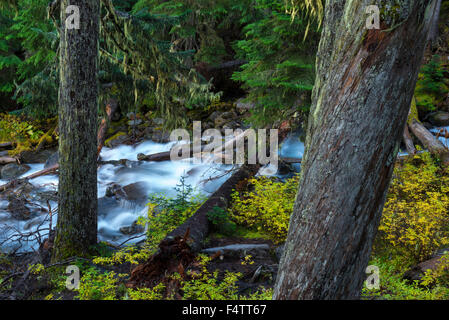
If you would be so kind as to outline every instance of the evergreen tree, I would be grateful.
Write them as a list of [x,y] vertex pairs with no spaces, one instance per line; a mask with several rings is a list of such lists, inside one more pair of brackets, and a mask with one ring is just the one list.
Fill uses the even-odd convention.
[[[239,57],[248,61],[239,72],[234,73],[233,79],[243,82],[243,86],[248,90],[247,101],[256,103],[253,111],[253,123],[261,125],[271,123],[276,120],[286,118],[289,113],[297,111],[307,111],[314,80],[314,62],[319,36],[317,19],[309,19],[306,14],[306,8],[299,8],[289,2],[285,3],[275,0],[256,0],[257,19],[244,28],[245,39],[237,42],[236,46],[239,53]],[[301,41],[307,35],[307,42]]]

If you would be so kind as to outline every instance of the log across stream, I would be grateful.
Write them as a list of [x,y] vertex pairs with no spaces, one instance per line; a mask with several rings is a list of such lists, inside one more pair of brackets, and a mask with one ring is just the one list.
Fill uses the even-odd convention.
[[[210,163],[195,164],[189,159],[174,162],[168,161],[155,162],[137,161],[137,154],[152,154],[169,151],[173,143],[162,144],[149,141],[145,141],[135,146],[122,145],[112,149],[104,147],[101,153],[101,160],[112,163],[99,166],[98,176],[99,214],[98,221],[99,239],[115,244],[119,244],[128,239],[131,234],[124,234],[123,230],[131,226],[138,217],[145,215],[147,210],[145,206],[149,193],[161,193],[168,197],[176,195],[174,188],[180,181],[181,176],[185,176],[185,182],[196,188],[208,197],[218,189],[233,173],[222,174],[232,167]],[[23,188],[31,189],[27,197],[29,201],[26,205],[30,212],[30,217],[24,220],[13,218],[8,210],[10,199],[0,193],[0,242],[15,232],[28,233],[35,232],[37,228],[48,229],[48,221],[43,221],[47,216],[47,199],[52,209],[57,208],[56,195],[58,180],[58,176],[53,174],[38,177],[29,181]],[[302,158],[304,146],[298,137],[299,133],[294,133],[285,140],[280,149],[280,156],[287,158]],[[107,191],[113,184],[123,187],[128,186],[128,192],[132,195],[127,199],[118,199],[106,196]],[[31,170],[24,174],[21,178],[31,175],[43,169],[44,164],[30,164]],[[268,166],[261,169],[258,174],[269,175],[275,175],[273,168]],[[2,246],[2,250],[13,249],[18,245],[13,241],[9,241]],[[32,241],[28,243],[22,243],[22,250],[27,251],[36,244]],[[126,158],[130,161],[114,164],[112,162]],[[298,172],[300,167],[299,163],[290,164]],[[137,238],[127,243],[137,242],[144,238]],[[52,226],[56,226],[56,219],[52,219]],[[0,185],[9,182],[0,180]],[[47,231],[43,230],[41,235],[45,236]],[[222,176],[216,179],[209,179],[217,176]]]

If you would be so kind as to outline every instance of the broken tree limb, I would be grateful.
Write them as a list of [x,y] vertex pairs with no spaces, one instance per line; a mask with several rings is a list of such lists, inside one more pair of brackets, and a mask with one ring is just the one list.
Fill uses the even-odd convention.
[[106,114],[104,118],[102,120],[99,127],[97,137],[97,158],[98,158],[103,147],[106,139],[106,135],[108,128],[110,122],[113,115],[117,109],[118,105],[116,100],[115,99],[111,99],[107,102],[106,109],[105,107]]
[[10,188],[13,188],[22,184],[23,183],[27,182],[27,181],[44,175],[51,174],[55,173],[59,167],[59,165],[57,164],[53,166],[35,173],[28,176],[24,178],[20,179],[13,180],[1,186],[0,187],[0,193]]
[[409,124],[409,126],[414,135],[417,137],[424,146],[426,148],[433,154],[439,157],[445,165],[449,165],[449,149],[438,139],[418,121],[414,118]]
[[408,154],[412,155],[416,154],[416,149],[414,145],[413,140],[408,129],[408,124],[406,124],[404,129],[403,138]]

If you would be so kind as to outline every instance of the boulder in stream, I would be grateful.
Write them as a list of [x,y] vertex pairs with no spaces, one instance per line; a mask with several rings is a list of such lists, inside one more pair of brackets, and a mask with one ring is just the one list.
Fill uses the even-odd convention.
[[47,150],[36,151],[38,152],[31,150],[23,151],[20,155],[20,159],[25,163],[46,163],[47,159],[52,156],[55,152],[56,151],[52,150],[46,149]]
[[28,165],[12,163],[11,163],[4,166],[1,171],[1,178],[5,180],[11,180],[16,178],[22,175],[27,172],[30,168]]
[[136,223],[138,222],[136,220],[131,226],[127,226],[123,227],[120,228],[120,232],[125,235],[133,235],[144,232],[144,227]]
[[148,195],[146,191],[146,184],[143,182],[138,182],[123,187],[117,184],[113,183],[109,185],[106,191],[106,197],[114,197],[118,200],[125,200],[129,201],[134,202],[141,205],[145,205],[148,198]]

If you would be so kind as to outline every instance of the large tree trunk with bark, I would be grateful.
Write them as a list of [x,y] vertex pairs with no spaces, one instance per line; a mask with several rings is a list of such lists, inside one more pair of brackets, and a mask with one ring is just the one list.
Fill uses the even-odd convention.
[[[378,1],[366,0],[338,1],[326,0],[325,19],[317,59],[317,75],[308,125],[305,156],[302,162],[302,172],[287,239],[274,290],[274,299],[350,299],[359,297],[363,282],[366,278],[365,269],[368,263],[374,238],[379,224],[386,195],[413,94],[428,32],[429,16],[424,13],[430,1],[421,0],[403,2],[399,8],[400,21],[391,24],[386,5],[393,7],[394,0]],[[379,4],[381,15],[381,29],[366,29],[366,7],[374,4]]]
[[[61,21],[64,25],[61,29],[60,52],[59,131],[59,194],[58,217],[53,259],[58,260],[77,255],[84,255],[88,253],[89,247],[97,243],[97,136],[98,98],[98,85],[97,80],[100,4],[99,0],[62,0],[61,7]],[[68,16],[66,9],[69,5],[78,6],[80,13],[80,20],[79,29],[69,29],[64,24]]]

